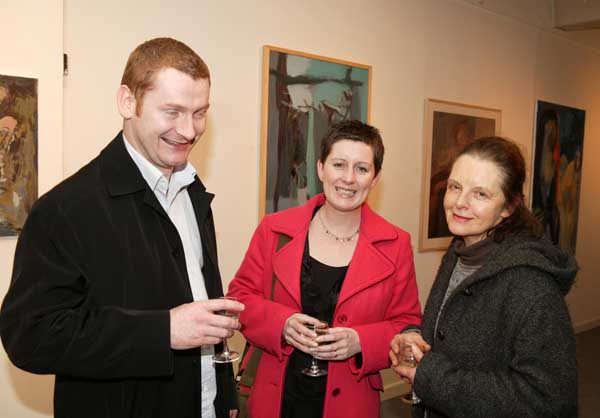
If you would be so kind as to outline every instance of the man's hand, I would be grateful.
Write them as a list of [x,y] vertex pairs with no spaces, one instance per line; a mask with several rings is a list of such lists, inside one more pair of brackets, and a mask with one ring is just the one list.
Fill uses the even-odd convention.
[[181,305],[170,310],[171,336],[171,349],[180,350],[194,348],[204,345],[213,345],[233,335],[233,331],[240,329],[240,324],[238,319],[216,314],[218,311],[227,310],[240,312],[244,310],[244,304],[232,300],[222,299],[210,299],[212,300],[198,301]]

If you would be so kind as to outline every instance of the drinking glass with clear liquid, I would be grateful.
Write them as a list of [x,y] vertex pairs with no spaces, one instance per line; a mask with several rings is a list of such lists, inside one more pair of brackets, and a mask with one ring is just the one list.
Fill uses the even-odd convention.
[[[312,377],[317,377],[327,375],[327,370],[321,369],[316,359],[313,354],[312,360],[310,366],[302,370],[302,374]],[[327,334],[328,324],[325,322],[321,322],[315,325],[310,323],[304,324],[307,328],[313,331],[319,336]],[[318,345],[324,345],[330,342],[319,342]]]
[[[408,367],[412,368],[416,368],[417,362],[413,352],[412,345],[410,344],[406,344],[402,346],[400,353],[400,361],[402,365]],[[404,397],[403,396],[403,401],[412,404],[417,404],[421,401],[415,394],[414,390],[411,390],[411,393]]]
[[[213,361],[217,363],[227,363],[236,361],[240,359],[240,355],[237,351],[233,351],[229,349],[227,342],[227,337],[223,341],[223,351],[220,353],[215,353],[213,356]],[[235,311],[225,310],[215,311],[216,314],[236,319],[239,319],[239,312]],[[237,301],[237,299],[232,297],[222,297],[219,299],[226,299],[230,300]]]

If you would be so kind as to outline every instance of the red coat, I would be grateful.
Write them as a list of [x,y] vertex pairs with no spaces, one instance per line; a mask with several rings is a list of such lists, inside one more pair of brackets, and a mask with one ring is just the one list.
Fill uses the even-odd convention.
[[[406,232],[392,225],[376,214],[366,204],[362,207],[360,231],[357,245],[341,290],[331,327],[351,327],[358,332],[362,349],[362,363],[359,368],[355,356],[344,361],[329,361],[328,376],[323,418],[379,418],[380,399],[379,394],[383,387],[379,371],[390,366],[388,355],[390,341],[395,334],[409,324],[420,324],[421,310],[418,299],[410,237]],[[243,261],[229,288],[229,295],[237,298],[247,306],[240,318],[244,337],[254,345],[264,350],[249,400],[251,418],[279,418],[286,366],[293,347],[282,343],[282,332],[285,321],[292,314],[301,311],[300,287],[301,260],[309,226],[315,207],[325,203],[324,195],[318,195],[302,206],[266,216],[255,232]],[[280,234],[291,236],[292,240],[277,252],[277,245]],[[277,278],[273,302],[269,300],[273,270]]]

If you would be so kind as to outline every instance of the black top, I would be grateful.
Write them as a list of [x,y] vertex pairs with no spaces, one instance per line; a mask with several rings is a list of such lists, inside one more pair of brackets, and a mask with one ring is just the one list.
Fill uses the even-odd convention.
[[[306,314],[331,324],[340,290],[349,266],[333,267],[322,263],[309,255],[308,237],[305,246],[301,271],[301,294],[302,312]],[[299,350],[294,350],[290,358],[286,372],[282,410],[281,418],[321,418],[324,404],[327,376],[312,377],[302,374],[302,370],[310,366],[312,356]],[[327,369],[327,361],[318,361],[320,368]]]

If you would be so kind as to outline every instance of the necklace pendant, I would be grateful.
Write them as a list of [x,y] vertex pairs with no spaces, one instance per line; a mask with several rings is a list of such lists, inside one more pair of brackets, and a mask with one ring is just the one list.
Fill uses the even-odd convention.
[[345,237],[340,237],[331,233],[328,229],[324,228],[323,228],[326,235],[331,238],[341,243],[348,243],[352,241],[358,234],[359,233],[359,229],[356,230],[352,235]]
[[356,231],[349,236],[345,237],[340,237],[330,232],[323,221],[321,217],[321,212],[319,209],[318,215],[319,223],[322,229],[328,237],[333,239],[341,243],[348,243],[352,241],[358,234],[360,230],[360,225],[356,230]]

